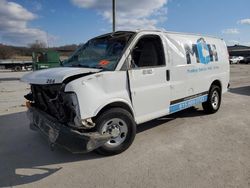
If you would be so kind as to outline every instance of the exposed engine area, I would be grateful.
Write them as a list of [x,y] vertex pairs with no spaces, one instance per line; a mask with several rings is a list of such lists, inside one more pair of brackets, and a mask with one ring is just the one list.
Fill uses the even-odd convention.
[[33,106],[45,112],[55,118],[61,123],[63,123],[75,128],[79,129],[82,128],[82,125],[79,113],[79,107],[77,99],[75,93],[67,93],[63,92],[64,88],[64,84],[39,85],[36,85],[32,84],[31,87],[31,93],[28,94],[24,97],[28,100],[32,102],[32,106]]

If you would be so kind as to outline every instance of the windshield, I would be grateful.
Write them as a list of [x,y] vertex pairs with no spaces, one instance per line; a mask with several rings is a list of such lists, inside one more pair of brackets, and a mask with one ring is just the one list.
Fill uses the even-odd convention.
[[76,51],[68,60],[64,61],[63,66],[72,67],[79,67],[96,68],[108,70],[113,70],[116,68],[117,64],[121,57],[124,49],[130,39],[134,33],[130,32],[117,32],[119,33],[109,34],[89,40],[88,42],[76,50]]

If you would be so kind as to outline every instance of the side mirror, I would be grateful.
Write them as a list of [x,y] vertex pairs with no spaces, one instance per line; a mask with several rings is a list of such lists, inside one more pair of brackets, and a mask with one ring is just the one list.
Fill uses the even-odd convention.
[[131,55],[129,54],[125,60],[125,61],[121,69],[122,70],[129,70],[131,67]]
[[131,66],[132,61],[132,57],[131,53],[130,53],[127,58],[127,62],[126,62],[128,70],[129,69],[133,68]]
[[128,59],[129,63],[129,69],[137,68],[138,67],[135,62],[131,54],[130,54]]
[[133,49],[133,51],[131,50],[130,48],[129,54],[126,61],[127,61],[127,67],[128,69],[132,69],[138,67],[135,62],[133,58],[133,52],[134,50],[138,48],[137,47]]

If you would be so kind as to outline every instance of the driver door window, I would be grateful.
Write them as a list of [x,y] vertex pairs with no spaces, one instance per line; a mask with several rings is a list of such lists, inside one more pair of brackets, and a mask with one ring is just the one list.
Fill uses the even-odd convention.
[[132,68],[151,67],[160,66],[165,65],[163,48],[161,40],[159,36],[154,36],[148,35],[150,36],[145,36],[138,41],[134,48],[132,52],[132,62],[131,64]]

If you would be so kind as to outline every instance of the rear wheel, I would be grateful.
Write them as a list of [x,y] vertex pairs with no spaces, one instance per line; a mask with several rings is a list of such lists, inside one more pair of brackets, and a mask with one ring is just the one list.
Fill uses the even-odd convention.
[[102,146],[96,149],[96,152],[100,154],[107,155],[113,155],[118,154],[126,150],[132,143],[135,137],[136,133],[136,125],[132,116],[129,112],[121,108],[115,108],[108,110],[99,116],[96,121],[96,127],[98,132],[102,134],[106,134],[107,133],[111,135],[112,135],[111,139],[108,141]]
[[221,90],[219,86],[213,85],[212,85],[209,92],[208,96],[208,100],[206,102],[202,103],[203,108],[206,113],[211,114],[217,112],[219,110],[221,102]]
[[17,66],[14,67],[14,71],[18,72],[22,70],[22,67],[17,65]]

